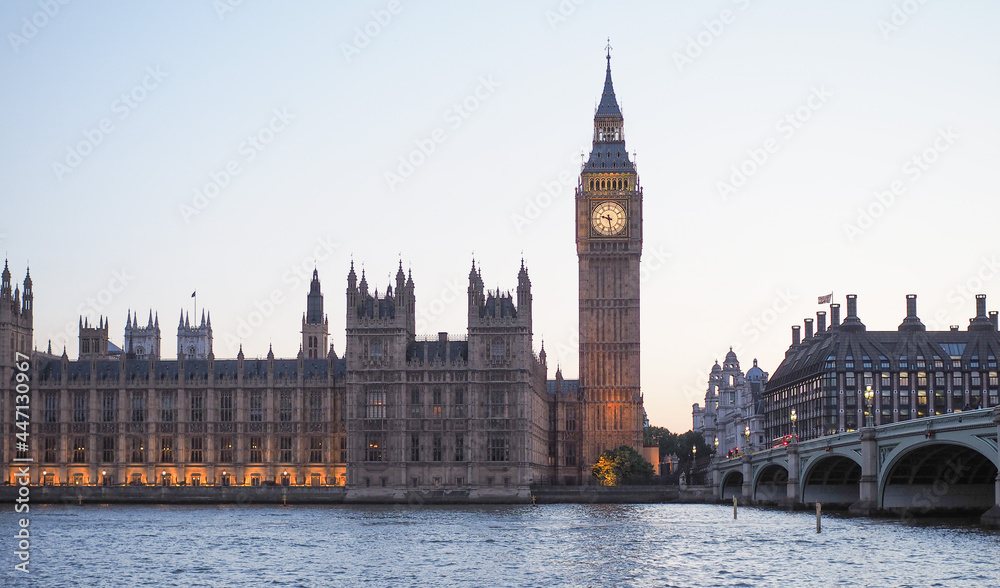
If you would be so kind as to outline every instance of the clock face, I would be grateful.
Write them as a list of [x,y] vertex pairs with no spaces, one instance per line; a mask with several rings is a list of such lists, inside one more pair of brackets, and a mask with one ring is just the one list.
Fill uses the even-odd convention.
[[592,226],[599,234],[609,236],[617,235],[623,232],[626,222],[626,212],[620,204],[612,201],[606,201],[597,204],[592,213]]

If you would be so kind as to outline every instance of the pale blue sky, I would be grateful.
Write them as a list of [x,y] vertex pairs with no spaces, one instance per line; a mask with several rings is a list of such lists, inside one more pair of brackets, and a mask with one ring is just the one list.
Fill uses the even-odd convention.
[[[773,373],[790,341],[790,327],[818,311],[816,295],[858,293],[861,318],[873,329],[893,329],[903,320],[905,294],[918,293],[919,312],[929,326],[968,325],[975,292],[986,292],[990,309],[1000,308],[1000,246],[996,246],[996,162],[1000,156],[1000,4],[984,0],[926,1],[679,0],[666,2],[520,1],[486,3],[290,2],[246,0],[219,16],[227,1],[70,3],[6,1],[0,9],[0,132],[0,242],[19,281],[29,260],[36,291],[35,336],[38,348],[71,338],[70,357],[76,356],[76,324],[81,313],[108,315],[114,340],[120,345],[127,309],[160,312],[165,358],[174,356],[176,316],[197,288],[199,308],[212,310],[216,356],[233,357],[241,339],[247,356],[295,356],[307,285],[303,278],[317,256],[334,346],[344,352],[345,278],[352,257],[381,292],[400,259],[413,270],[421,331],[464,333],[467,276],[473,252],[488,286],[514,289],[522,251],[533,283],[536,352],[544,336],[551,369],[576,377],[577,280],[572,197],[581,152],[590,148],[593,112],[603,84],[605,38],[612,37],[614,83],[644,188],[645,240],[642,292],[642,386],[650,419],[677,431],[690,429],[690,405],[702,401],[709,367],[735,344],[745,370],[755,357]],[[419,145],[435,147],[401,183],[386,180]],[[752,172],[734,192],[720,185],[733,181],[733,165]],[[257,306],[268,311],[258,327],[240,330]],[[194,191],[213,191],[213,176],[226,186],[199,206]],[[899,193],[882,209],[874,193],[893,188]],[[555,198],[538,195],[558,187],[560,176],[574,178]],[[855,230],[861,206],[878,215]],[[475,110],[458,114],[453,105],[464,102]]]

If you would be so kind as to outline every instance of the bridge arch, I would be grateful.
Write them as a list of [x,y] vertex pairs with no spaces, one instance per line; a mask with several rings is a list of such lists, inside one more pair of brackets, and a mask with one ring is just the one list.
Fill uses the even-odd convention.
[[722,500],[732,500],[733,497],[742,497],[743,476],[741,471],[735,470],[724,474],[721,481],[720,495]]
[[776,503],[785,500],[787,496],[787,486],[789,475],[787,467],[784,463],[772,462],[764,465],[758,469],[754,479],[752,497],[755,502]]
[[862,468],[859,457],[853,452],[837,452],[820,455],[807,463],[800,480],[801,490],[801,501],[806,504],[819,502],[825,505],[848,506],[858,501],[860,496],[860,483]]
[[882,508],[916,515],[944,511],[961,511],[982,512],[993,506],[997,468],[994,462],[995,449],[979,447],[964,438],[956,437],[937,439],[931,437],[893,449],[881,471],[879,483],[879,501]]

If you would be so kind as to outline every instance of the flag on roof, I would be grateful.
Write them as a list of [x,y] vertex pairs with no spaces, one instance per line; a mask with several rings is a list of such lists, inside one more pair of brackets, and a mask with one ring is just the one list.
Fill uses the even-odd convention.
[[833,293],[831,292],[830,294],[818,297],[818,304],[826,304],[831,302],[832,300]]

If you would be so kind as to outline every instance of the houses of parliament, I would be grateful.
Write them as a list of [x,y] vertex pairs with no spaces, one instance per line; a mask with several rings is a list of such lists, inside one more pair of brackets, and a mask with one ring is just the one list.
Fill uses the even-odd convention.
[[[301,348],[296,358],[246,359],[242,349],[234,360],[214,357],[211,314],[179,316],[175,359],[163,359],[161,317],[151,311],[144,321],[129,311],[119,349],[111,319],[80,321],[78,358],[33,350],[33,295],[30,275],[18,286],[5,263],[0,294],[0,378],[11,384],[0,400],[3,433],[0,447],[5,483],[13,483],[18,459],[33,459],[31,483],[61,485],[344,486],[348,496],[392,496],[414,490],[461,491],[471,497],[526,496],[531,484],[588,484],[591,466],[603,451],[627,444],[641,451],[643,416],[639,366],[639,265],[642,243],[642,190],[625,146],[623,118],[613,89],[609,54],[605,83],[595,115],[592,153],[582,168],[575,194],[575,233],[579,268],[579,380],[549,379],[545,351],[534,353],[532,323],[535,308],[527,266],[522,262],[511,292],[485,289],[482,270],[474,261],[468,275],[467,332],[426,335],[415,332],[416,281],[400,262],[393,283],[369,285],[364,272],[348,269],[346,297],[346,346],[342,357],[333,352],[318,271],[313,273],[301,325]],[[17,352],[30,355],[31,433],[27,450],[18,448],[14,434],[14,359]]]

